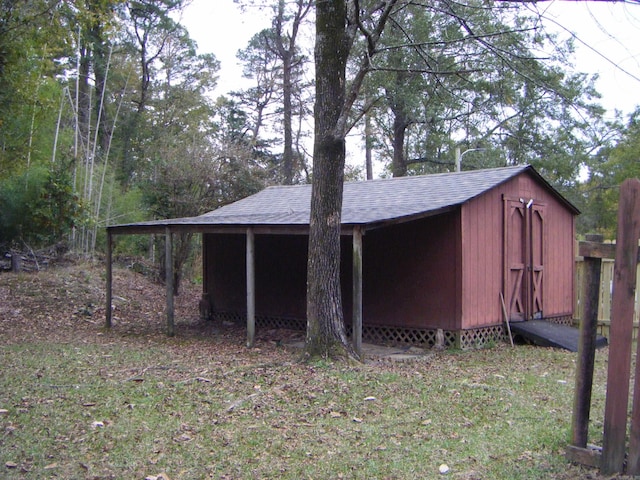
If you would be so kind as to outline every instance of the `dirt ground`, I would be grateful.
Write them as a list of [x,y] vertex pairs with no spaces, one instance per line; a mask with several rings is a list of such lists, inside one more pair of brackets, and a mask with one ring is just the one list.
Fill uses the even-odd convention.
[[[114,268],[113,277],[112,328],[109,332],[104,328],[106,301],[105,265],[100,262],[81,262],[69,261],[37,272],[13,273],[0,273],[0,343],[22,342],[32,340],[66,343],[77,342],[89,343],[110,341],[112,335],[127,337],[156,336],[166,331],[165,309],[166,301],[164,285],[125,267]],[[198,309],[201,286],[184,281],[179,295],[175,297],[175,315],[176,337],[199,338],[210,335],[228,335],[239,340],[241,335],[238,329],[227,326],[222,332],[220,326],[200,320]]]
[[[32,340],[66,343],[79,342],[106,342],[113,335],[130,338],[163,335],[166,331],[166,294],[164,285],[127,267],[114,268],[113,277],[112,326],[110,332],[104,328],[106,300],[105,266],[99,262],[75,262],[71,261],[38,271],[17,274],[9,272],[0,274],[0,339],[3,343],[22,342]],[[219,348],[235,349],[246,342],[245,327],[200,320],[198,305],[201,293],[201,285],[183,281],[180,293],[175,299],[175,333],[178,337],[199,339],[215,336],[218,340],[225,338],[227,342],[217,342]],[[258,329],[256,340],[258,349],[274,345],[288,345],[292,351],[300,350],[304,342],[304,332],[281,329]],[[395,348],[364,343],[363,350],[368,361],[404,361],[427,355],[429,352],[419,348]]]

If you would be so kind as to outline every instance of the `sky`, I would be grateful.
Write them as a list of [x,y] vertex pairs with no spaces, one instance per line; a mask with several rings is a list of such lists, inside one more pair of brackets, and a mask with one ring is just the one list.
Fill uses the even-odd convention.
[[[535,9],[544,15],[544,24],[559,31],[560,38],[565,39],[575,35],[576,41],[575,71],[600,75],[596,87],[602,95],[600,102],[612,116],[615,109],[627,114],[640,104],[640,4],[597,1],[570,1],[557,0],[523,4],[523,8]],[[242,71],[236,58],[237,50],[245,47],[250,38],[260,30],[269,26],[269,18],[267,14],[252,10],[241,12],[233,0],[192,0],[180,20],[197,43],[199,53],[213,53],[221,63],[220,79],[215,94],[222,94],[243,86]]]
[[601,103],[609,111],[617,109],[630,114],[640,103],[640,5],[620,2],[588,1],[556,1],[537,3],[537,10],[543,14],[545,24],[556,27],[563,38],[569,38],[575,34],[576,54],[574,62],[575,71],[600,75],[596,85],[602,96]]

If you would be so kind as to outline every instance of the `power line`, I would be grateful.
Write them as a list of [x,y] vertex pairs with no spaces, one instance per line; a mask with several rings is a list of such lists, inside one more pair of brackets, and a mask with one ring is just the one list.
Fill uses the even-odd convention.
[[[627,76],[640,83],[640,77],[624,68],[584,40],[577,35],[577,34],[567,27],[566,27],[553,18],[546,15],[542,12],[536,9],[536,14],[541,18],[550,22],[551,22],[567,33],[578,42],[621,72],[627,75]],[[618,3],[640,5],[640,0],[590,0],[599,3]],[[558,0],[531,0],[531,2],[527,1],[527,3],[538,3],[544,1],[560,1]],[[616,37],[606,32],[606,34],[612,38]],[[582,1],[580,0],[567,0],[570,1]]]

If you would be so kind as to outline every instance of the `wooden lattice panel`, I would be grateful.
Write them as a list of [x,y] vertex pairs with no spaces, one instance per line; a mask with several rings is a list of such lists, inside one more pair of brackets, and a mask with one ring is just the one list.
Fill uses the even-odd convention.
[[246,315],[242,313],[236,312],[226,312],[214,311],[211,316],[211,319],[216,322],[222,323],[225,322],[237,324],[246,323]]
[[306,330],[306,320],[302,319],[290,318],[271,316],[256,316],[256,323],[257,327],[276,329],[284,329],[304,331]]
[[544,319],[552,323],[556,323],[558,324],[570,326],[574,326],[575,322],[572,315],[567,315],[563,316],[546,318]]
[[[256,315],[256,325],[258,328],[281,329],[299,330],[304,331],[306,328],[306,321],[301,319],[273,316],[266,316]],[[242,312],[225,312],[217,311],[212,314],[212,320],[219,322],[226,322],[241,325],[246,323],[246,315]]]
[[395,327],[373,326],[363,325],[363,339],[371,343],[388,344],[407,344],[419,346],[434,346],[436,339],[436,333],[434,330],[414,329]]
[[482,348],[500,341],[504,340],[504,328],[501,326],[490,326],[492,327],[487,327],[470,330],[465,330],[460,332],[459,348],[464,350],[478,348]]
[[[363,340],[371,343],[391,345],[410,345],[424,347],[434,347],[438,342],[438,331],[434,329],[423,329],[367,325],[363,325]],[[504,329],[501,325],[461,331],[442,331],[441,344],[446,348],[472,349],[485,347],[504,339]],[[302,319],[273,316],[256,316],[256,324],[257,328],[284,329],[306,331],[306,320]],[[212,319],[219,322],[228,322],[240,325],[246,322],[246,314],[238,312],[213,312]],[[352,332],[348,330],[349,337]]]
[[458,336],[455,331],[444,331],[444,346],[447,347],[455,347],[457,344]]

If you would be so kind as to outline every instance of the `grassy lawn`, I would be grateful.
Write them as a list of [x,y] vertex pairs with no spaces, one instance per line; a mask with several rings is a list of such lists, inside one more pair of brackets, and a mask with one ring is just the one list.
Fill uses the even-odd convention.
[[[296,353],[272,341],[277,332],[259,338],[256,349],[246,350],[242,330],[203,325],[187,309],[178,316],[177,337],[166,338],[154,306],[163,289],[132,273],[121,270],[118,275],[142,288],[127,288],[117,310],[118,321],[110,332],[103,331],[100,308],[88,317],[77,304],[100,304],[100,267],[78,276],[73,269],[57,276],[66,279],[71,298],[60,288],[52,288],[54,274],[0,275],[0,301],[11,299],[12,309],[0,306],[0,478],[33,479],[59,478],[122,479],[168,478],[175,479],[412,479],[423,478],[490,479],[546,479],[599,478],[596,471],[568,464],[563,455],[570,436],[576,354],[544,348],[499,345],[487,350],[434,352],[409,362],[373,362],[356,366],[325,363],[300,364]],[[591,443],[601,444],[607,350],[598,351],[592,412]],[[57,294],[19,295],[26,281],[32,289],[48,284]],[[449,466],[448,474],[439,474],[441,464]],[[82,278],[83,288],[68,279]],[[47,312],[33,305],[52,306]]]

